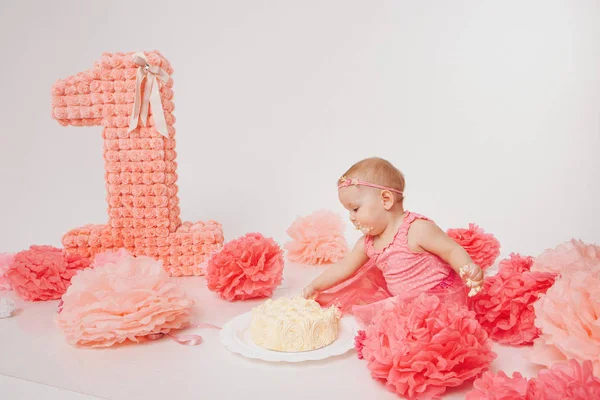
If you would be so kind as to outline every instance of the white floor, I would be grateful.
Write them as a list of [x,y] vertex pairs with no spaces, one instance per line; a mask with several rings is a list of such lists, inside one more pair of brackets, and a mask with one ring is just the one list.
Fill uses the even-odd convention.
[[[199,329],[185,333],[199,333],[205,341],[197,347],[184,346],[166,338],[145,344],[98,350],[74,348],[66,343],[62,334],[53,323],[58,301],[32,303],[19,300],[12,294],[19,308],[17,315],[0,321],[0,399],[60,399],[73,400],[101,398],[110,399],[237,399],[241,396],[258,396],[262,399],[320,399],[335,395],[348,399],[375,398],[379,400],[399,398],[371,378],[365,362],[357,358],[353,350],[342,356],[325,360],[298,364],[270,363],[248,359],[230,352],[220,343],[217,329]],[[206,322],[221,326],[231,318],[249,310],[261,301],[253,301],[230,303],[220,299],[206,288],[204,278],[177,278],[197,301],[195,322]],[[535,376],[538,369],[524,358],[526,348],[516,349],[496,345],[497,358],[492,370],[503,369],[508,373],[518,370],[525,376]],[[285,280],[274,296],[298,294],[305,283],[315,276],[317,269],[288,264],[285,273]],[[448,392],[444,399],[463,399],[471,384]]]

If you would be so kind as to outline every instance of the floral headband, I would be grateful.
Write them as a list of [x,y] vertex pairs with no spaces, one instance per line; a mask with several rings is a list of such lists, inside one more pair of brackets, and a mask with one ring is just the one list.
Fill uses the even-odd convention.
[[356,178],[349,178],[342,176],[338,182],[338,189],[341,188],[355,185],[359,185],[371,187],[380,189],[384,190],[388,190],[403,195],[403,192],[397,189],[392,188],[374,184],[367,182],[361,180]]

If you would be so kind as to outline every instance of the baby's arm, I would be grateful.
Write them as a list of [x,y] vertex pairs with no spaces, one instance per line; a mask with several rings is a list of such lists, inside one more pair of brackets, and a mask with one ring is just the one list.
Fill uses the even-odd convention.
[[409,241],[419,246],[424,250],[437,255],[445,261],[462,277],[466,275],[468,286],[477,290],[483,282],[483,272],[480,267],[476,265],[463,247],[458,244],[444,232],[435,224],[429,221],[417,220],[411,226],[409,233]]
[[361,237],[357,242],[352,250],[339,262],[331,266],[324,272],[310,283],[302,292],[302,296],[306,298],[314,298],[320,292],[326,290],[347,279],[351,276],[362,266],[369,260],[365,253],[364,244],[364,237]]

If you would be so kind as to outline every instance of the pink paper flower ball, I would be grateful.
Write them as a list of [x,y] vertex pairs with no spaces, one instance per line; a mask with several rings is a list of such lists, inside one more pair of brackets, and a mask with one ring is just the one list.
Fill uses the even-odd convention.
[[0,291],[6,291],[11,290],[11,286],[6,274],[14,259],[14,254],[10,253],[0,253]]
[[112,249],[99,253],[95,255],[91,264],[91,267],[94,268],[98,266],[102,266],[108,264],[117,264],[125,261],[132,257],[125,249],[122,248],[118,249]]
[[347,242],[344,236],[344,223],[342,219],[339,215],[327,210],[321,210],[307,216],[298,218],[285,232],[293,239],[284,245],[287,252],[287,257],[289,261],[303,264],[316,265],[335,263],[342,259],[348,250]]
[[494,262],[500,254],[500,242],[491,233],[485,233],[483,229],[472,223],[471,223],[467,229],[462,228],[450,229],[446,232],[451,238],[465,249],[473,261],[483,269],[486,269],[493,265]]
[[527,400],[583,400],[600,399],[600,379],[593,374],[593,366],[591,361],[587,360],[582,363],[580,363],[573,359],[557,363],[553,365],[548,369],[544,369],[539,372],[538,377],[530,380],[527,395]]
[[354,343],[357,354],[359,359],[364,359],[362,352],[362,350],[364,346],[364,341],[366,338],[366,332],[363,330],[359,330],[355,338]]
[[482,291],[469,300],[470,307],[475,313],[477,319],[492,339],[500,343],[516,346],[530,344],[539,336],[540,331],[534,324],[535,317],[534,304],[555,282],[555,274],[547,272],[531,272],[532,258],[512,253],[509,258],[500,262],[498,274],[485,278]]
[[593,268],[600,268],[600,246],[593,244],[587,244],[579,240],[573,239],[565,243],[559,245],[552,249],[548,249],[534,259],[534,263],[532,267],[532,271],[536,271],[560,273]]
[[284,265],[283,251],[272,238],[265,238],[261,233],[249,233],[225,244],[222,250],[212,255],[208,262],[207,269],[207,284],[209,289],[217,293],[224,299],[231,301],[270,297],[277,286],[281,283]]
[[16,253],[14,259],[6,274],[12,288],[21,298],[31,301],[43,301],[60,299],[69,286],[73,276],[89,266],[89,260],[76,255],[68,255],[63,250],[50,246],[34,246],[29,249]]
[[503,371],[499,371],[497,374],[487,371],[479,378],[474,381],[472,390],[466,394],[465,399],[468,400],[527,400],[528,380],[522,376],[519,372],[514,372],[512,377],[508,377]]
[[86,269],[73,277],[71,285],[62,297],[63,305],[57,317],[57,325],[62,329],[69,344],[85,347],[107,347],[127,342],[141,342],[151,335],[164,334],[187,327],[194,302],[185,293],[169,276],[163,267],[161,262],[146,256],[135,257],[123,255],[117,259],[103,263],[96,258],[95,268]]
[[529,359],[538,364],[549,366],[556,362],[573,358],[580,361],[591,360],[595,375],[600,377],[600,269],[595,268],[587,270],[577,270],[562,274],[551,288],[534,304],[535,314],[535,324],[541,331],[540,337],[536,339]]
[[384,383],[391,390],[402,396],[410,399],[429,398],[441,395],[447,388],[458,386],[479,375],[487,369],[497,355],[491,350],[492,343],[488,340],[488,336],[474,317],[474,313],[465,307],[452,302],[444,303],[436,296],[422,294],[413,300],[406,302],[399,302],[377,315],[365,331],[365,337],[362,341],[362,355],[366,361],[372,377]]

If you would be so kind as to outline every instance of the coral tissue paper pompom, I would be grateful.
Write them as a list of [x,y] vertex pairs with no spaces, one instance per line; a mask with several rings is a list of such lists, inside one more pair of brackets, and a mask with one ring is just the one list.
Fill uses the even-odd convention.
[[600,268],[600,246],[593,244],[587,244],[579,240],[572,239],[572,240],[559,245],[552,249],[548,249],[534,259],[534,263],[532,267],[532,271],[536,271],[560,273],[572,271],[583,270],[594,268]]
[[75,274],[89,266],[89,259],[78,256],[66,254],[63,250],[50,246],[34,246],[27,250],[22,251],[16,254],[12,263],[6,274],[13,290],[23,299],[33,301],[43,301],[60,299],[70,285],[71,279]]
[[62,298],[63,302],[62,309],[57,317],[57,324],[63,331],[69,344],[85,347],[107,347],[129,341],[136,342],[146,340],[148,335],[166,334],[173,330],[183,329],[188,326],[192,307],[194,303],[177,284],[173,282],[163,267],[161,262],[147,256],[133,257],[126,253],[121,252],[95,258],[95,268],[82,271],[72,279],[72,284]]
[[493,265],[494,262],[500,254],[500,242],[491,233],[485,233],[483,229],[476,225],[471,223],[468,229],[460,228],[450,229],[446,232],[451,238],[465,249],[474,262],[483,269],[486,269]]
[[466,394],[465,400],[577,400],[600,399],[600,379],[594,376],[592,370],[592,364],[589,360],[581,363],[572,359],[554,364],[550,369],[542,369],[535,378],[528,380],[519,373],[515,371],[511,379],[502,370],[496,374],[486,372],[474,382],[472,390]]
[[588,270],[580,270],[562,274],[551,288],[534,304],[535,314],[535,324],[541,331],[540,337],[534,341],[534,346],[530,355],[530,360],[538,364],[549,366],[558,361],[573,359],[581,361],[590,360],[593,366],[595,375],[600,377],[600,269],[595,268]]
[[12,263],[14,259],[14,254],[10,253],[0,253],[0,291],[6,291],[12,289],[7,275],[8,270]]
[[470,307],[475,313],[477,319],[488,333],[492,339],[500,343],[514,346],[530,344],[539,336],[540,331],[534,324],[535,317],[534,304],[553,284],[555,280],[555,274],[546,272],[531,272],[532,258],[512,253],[509,258],[500,262],[498,274],[485,278],[482,291],[469,300]]
[[342,259],[348,250],[348,245],[344,235],[345,226],[343,220],[338,214],[325,210],[321,210],[304,217],[299,217],[285,232],[293,239],[284,245],[287,252],[287,257],[289,261],[305,264],[316,265],[335,263]]
[[474,381],[472,390],[466,394],[465,399],[468,400],[527,400],[528,383],[527,379],[522,376],[519,372],[514,372],[512,377],[508,377],[503,371],[499,371],[497,374],[487,371],[479,378]]
[[539,372],[538,377],[530,380],[527,395],[527,400],[577,400],[600,399],[600,379],[593,375],[593,367],[590,361],[585,361],[581,364],[573,359],[557,363],[548,369],[544,369]]
[[433,398],[445,392],[447,388],[459,386],[466,381],[476,377],[489,368],[496,355],[491,349],[492,343],[475,318],[473,312],[454,303],[443,303],[438,297],[422,294],[413,300],[406,302],[398,302],[375,317],[372,324],[367,327],[363,338],[357,338],[362,347],[361,351],[373,378],[382,382],[391,390],[404,397],[412,399]]
[[241,237],[226,243],[221,251],[212,255],[207,264],[207,285],[210,290],[216,292],[224,299],[229,301],[268,297],[272,295],[273,291],[281,282],[284,268],[283,251],[272,238],[265,238],[261,233],[249,233]]

